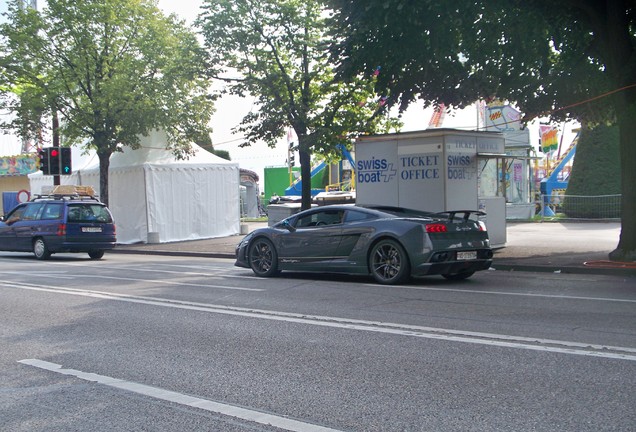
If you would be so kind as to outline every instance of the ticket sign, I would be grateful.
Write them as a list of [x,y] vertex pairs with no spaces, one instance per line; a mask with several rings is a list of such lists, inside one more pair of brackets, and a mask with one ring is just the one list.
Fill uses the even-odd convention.
[[356,195],[356,202],[360,204],[377,204],[397,206],[399,202],[398,197],[398,186],[397,177],[398,171],[397,148],[397,140],[390,140],[384,141],[369,141],[356,147],[355,157]]
[[477,208],[478,203],[477,190],[477,138],[474,136],[458,135],[449,135],[445,137],[446,155],[445,154],[446,173],[446,209],[472,208]]
[[498,134],[452,130],[432,130],[407,133],[381,135],[361,138],[355,143],[355,165],[357,203],[391,205],[429,211],[440,211],[478,208],[478,153],[503,153],[504,139]]
[[422,137],[417,139],[409,139],[401,141],[398,149],[399,163],[399,204],[403,207],[431,211],[444,211],[444,169],[443,142],[441,137]]

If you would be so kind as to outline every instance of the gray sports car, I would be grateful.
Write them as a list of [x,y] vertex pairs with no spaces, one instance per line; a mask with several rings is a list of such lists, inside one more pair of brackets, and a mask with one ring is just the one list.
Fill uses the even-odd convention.
[[404,282],[411,276],[440,275],[448,279],[457,280],[468,278],[476,272],[490,268],[493,255],[484,224],[476,219],[483,212],[467,210],[433,213],[395,207],[379,206],[361,206],[344,204],[318,207],[295,214],[270,227],[258,229],[248,234],[237,246],[235,266],[251,268],[257,276],[266,277],[274,276],[283,270],[296,271],[345,273],[371,275],[381,284],[398,284]]

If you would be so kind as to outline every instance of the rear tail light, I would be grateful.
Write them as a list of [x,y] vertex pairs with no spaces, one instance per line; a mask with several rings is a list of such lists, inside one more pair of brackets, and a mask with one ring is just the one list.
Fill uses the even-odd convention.
[[447,229],[448,230],[446,225],[441,223],[435,223],[431,224],[427,224],[425,228],[427,233],[438,233],[447,232]]
[[61,223],[63,224],[59,224],[57,229],[57,233],[55,233],[59,236],[63,236],[66,235],[66,224],[65,224]]
[[479,230],[482,231],[487,231],[486,224],[482,221],[478,221]]

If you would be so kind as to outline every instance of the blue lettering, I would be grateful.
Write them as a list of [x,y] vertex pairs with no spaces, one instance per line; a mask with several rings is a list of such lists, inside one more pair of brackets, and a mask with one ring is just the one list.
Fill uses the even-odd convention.
[[439,169],[435,168],[427,168],[429,169],[409,170],[403,170],[400,174],[402,180],[417,180],[434,179],[439,178]]
[[368,172],[370,171],[362,172],[359,171],[357,177],[357,182],[360,183],[376,183],[381,181],[382,180],[380,171],[376,171]]
[[462,156],[458,155],[449,155],[447,158],[447,162],[449,166],[469,166],[471,163],[471,157],[466,155]]
[[357,160],[357,166],[359,171],[374,170],[386,170],[388,167],[388,163],[386,159],[377,159],[373,158],[369,160]]
[[476,147],[476,143],[472,142],[460,141],[459,140],[455,142],[455,148],[466,148],[471,149]]
[[401,164],[403,168],[417,167],[428,166],[438,166],[438,160],[439,156],[435,155],[436,156],[417,156],[401,157]]

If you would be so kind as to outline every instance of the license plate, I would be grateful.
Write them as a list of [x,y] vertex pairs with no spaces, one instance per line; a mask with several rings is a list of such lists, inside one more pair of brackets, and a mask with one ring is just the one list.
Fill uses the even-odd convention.
[[457,260],[472,260],[477,259],[477,252],[475,251],[458,251],[457,254]]
[[102,232],[102,228],[100,227],[82,227],[81,230],[83,232],[94,233],[98,232]]

